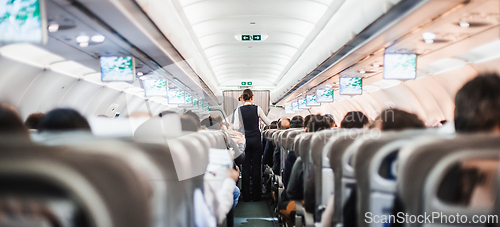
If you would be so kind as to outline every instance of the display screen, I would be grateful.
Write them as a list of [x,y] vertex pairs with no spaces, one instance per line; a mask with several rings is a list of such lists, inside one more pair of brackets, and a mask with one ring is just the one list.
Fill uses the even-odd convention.
[[130,56],[104,56],[100,58],[101,74],[101,80],[104,82],[115,82],[119,81],[126,82],[133,82],[135,78],[135,73],[134,58]]
[[362,78],[345,78],[341,77],[340,80],[340,94],[343,95],[358,95],[362,94]]
[[285,105],[285,113],[295,113],[293,110],[291,105]]
[[384,71],[383,75],[384,79],[396,79],[407,80],[416,78],[416,74],[417,54],[384,54]]
[[319,88],[321,89],[317,89],[316,96],[317,102],[322,103],[326,103],[335,101],[334,100],[334,93],[333,89],[329,88]]
[[144,80],[143,82],[145,94],[145,96],[167,96],[167,80]]
[[43,43],[45,40],[45,27],[46,23],[44,22],[42,5],[40,0],[0,0],[0,43],[22,42]]
[[188,95],[186,95],[185,104],[190,105],[194,104],[193,103],[193,96],[191,95],[186,94]]
[[199,105],[199,100],[198,99],[193,97],[193,107],[198,107]]
[[298,102],[292,102],[292,110],[295,111],[299,111],[300,110],[299,107]]
[[180,90],[169,90],[168,93],[168,100],[169,104],[184,104],[185,102],[185,92]]
[[317,95],[315,94],[307,94],[306,97],[306,105],[309,106],[319,106],[322,104],[318,102],[317,101]]
[[306,99],[304,98],[299,98],[298,101],[299,109],[309,109],[311,108],[307,106]]

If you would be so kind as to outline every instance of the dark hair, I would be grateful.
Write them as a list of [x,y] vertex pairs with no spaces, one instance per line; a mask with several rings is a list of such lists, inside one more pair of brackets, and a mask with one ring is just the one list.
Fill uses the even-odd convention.
[[419,119],[417,115],[401,110],[397,109],[386,109],[379,115],[379,119],[382,123],[382,130],[401,130],[405,129],[416,128],[420,129],[425,127],[424,123]]
[[[194,124],[194,128],[195,126],[197,130],[202,127],[201,126],[200,117],[195,113],[191,111],[188,111],[183,114],[183,117],[187,117],[191,119],[193,124]],[[183,130],[186,131],[193,131],[191,128],[190,124],[187,122],[183,121],[183,118],[181,118],[181,120],[183,124]],[[184,125],[185,123],[189,125],[189,126],[186,125],[187,129],[186,127],[187,130],[184,130],[185,129]]]
[[250,100],[253,96],[253,92],[249,89],[245,89],[242,93],[241,97],[243,100],[244,101]]
[[325,114],[324,116],[326,117],[331,126],[331,127],[335,127],[336,125],[334,118],[331,114]]
[[490,131],[500,125],[500,76],[496,73],[484,73],[466,83],[457,93],[455,100],[455,109],[454,114],[455,128],[457,132],[471,132]]
[[309,122],[307,126],[307,132],[316,132],[324,129],[328,129],[332,127],[331,126],[326,117],[319,115],[312,115]]
[[34,113],[29,115],[24,123],[25,126],[29,129],[38,129],[40,122],[43,118],[46,115],[43,113]]
[[43,117],[39,125],[39,131],[56,131],[77,130],[86,130],[90,131],[91,129],[87,120],[80,113],[73,109],[67,108],[59,108],[50,111]]
[[341,123],[341,128],[363,128],[365,124],[369,123],[368,122],[368,119],[365,114],[359,111],[350,111],[352,112],[348,112],[344,117]]
[[302,116],[298,115],[294,116],[290,121],[290,128],[303,128],[304,126],[304,118]]
[[217,115],[219,117],[214,116],[210,116],[201,121],[201,125],[207,127],[205,128],[219,130],[222,122],[221,123],[222,118],[221,117]]
[[269,129],[277,129],[278,127],[278,121],[272,121],[269,126]]
[[313,115],[309,114],[311,115],[307,115],[304,119],[304,126],[307,127],[310,120]]
[[8,106],[5,104],[0,104],[0,133],[5,134],[12,134],[12,133],[25,136],[28,136],[28,131],[27,129],[24,125],[18,114],[11,108],[13,107]]
[[159,117],[165,116],[171,114],[178,114],[176,112],[168,110],[164,111],[163,111],[159,113]]

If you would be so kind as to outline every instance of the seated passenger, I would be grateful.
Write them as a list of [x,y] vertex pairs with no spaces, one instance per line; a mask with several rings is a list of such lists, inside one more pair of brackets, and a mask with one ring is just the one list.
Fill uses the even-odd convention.
[[0,134],[11,135],[11,134],[16,135],[18,135],[24,137],[29,137],[28,131],[24,125],[17,112],[12,106],[5,104],[0,104]]
[[[273,171],[275,174],[279,174],[280,170],[281,162],[280,151],[280,147],[276,145],[273,154]],[[282,130],[289,129],[290,127],[290,120],[287,118],[280,118],[278,122],[278,129]]]
[[181,116],[181,120],[182,130],[185,131],[190,131],[194,132],[200,130],[201,128],[201,124],[199,116],[195,113],[190,111],[188,111]]
[[340,126],[342,128],[363,128],[369,121],[367,116],[363,113],[359,111],[351,111],[346,114],[343,119]]
[[[263,162],[263,165],[268,165],[269,167],[273,167],[273,160],[274,144],[270,142],[266,139],[264,142]],[[278,122],[277,121],[273,121],[269,126],[269,129],[277,129]]]
[[401,110],[397,109],[386,109],[376,118],[379,119],[374,122],[377,128],[383,131],[394,130],[400,130],[413,128],[418,129],[425,128],[425,124],[419,119],[417,115]]
[[337,126],[333,117],[331,114],[325,114],[324,116],[326,117],[332,128],[334,127],[338,127]]
[[[283,175],[283,181],[284,185],[287,185],[291,172],[291,170],[297,158],[294,151],[292,150],[291,152],[290,150],[286,157],[284,170]],[[304,120],[302,116],[298,115],[292,118],[290,122],[290,128],[303,128],[304,126]]]
[[29,129],[38,129],[39,124],[41,120],[45,115],[44,113],[34,113],[29,115],[24,123],[25,126]]
[[231,138],[230,144],[234,151],[234,160],[237,165],[241,165],[243,163],[245,155],[244,156],[245,144],[245,138],[243,134],[237,131],[224,129],[225,128],[222,123],[222,118],[218,115],[212,115],[202,120],[201,125],[207,128],[207,129],[216,130],[223,130],[227,132]]
[[[465,84],[457,93],[455,98],[454,123],[455,129],[457,133],[483,133],[500,134],[500,94],[500,76],[496,73],[485,73],[479,75]],[[492,171],[487,169],[483,169],[480,163],[468,162],[458,163],[448,171],[444,178],[438,191],[438,197],[446,203],[459,204],[466,206],[470,205],[479,204],[486,207],[491,206],[494,201],[494,197],[491,193],[494,186],[494,181],[479,181],[469,180],[476,178],[470,176],[471,171],[483,175],[483,179],[491,178],[497,171]],[[400,212],[404,212],[405,209],[398,194],[396,194],[393,210],[393,214]],[[404,226],[399,223],[394,223],[390,226]],[[456,190],[449,190],[451,188]]]
[[65,108],[59,108],[50,111],[43,117],[39,125],[39,131],[64,131],[77,130],[90,131],[91,129],[87,120],[80,113],[73,109]]
[[287,129],[291,128],[290,127],[290,119],[286,118],[280,118],[278,122],[278,129],[282,130]]
[[[298,157],[293,166],[288,184],[283,194],[283,202],[279,206],[279,211],[289,226],[293,226],[295,221],[296,205],[297,201],[304,203],[304,196],[309,200],[311,200],[311,197],[314,203],[314,187],[309,189],[307,188],[304,195],[304,175],[303,162],[301,158],[302,157]],[[330,125],[325,117],[320,115],[313,115],[310,120],[306,129],[307,132],[315,132],[326,129],[330,128]],[[304,204],[306,211],[311,212],[307,208],[307,206],[311,207],[311,204]],[[311,179],[315,176],[308,176],[308,179]],[[312,210],[314,210],[314,204],[312,204]],[[308,187],[307,183],[306,187]]]

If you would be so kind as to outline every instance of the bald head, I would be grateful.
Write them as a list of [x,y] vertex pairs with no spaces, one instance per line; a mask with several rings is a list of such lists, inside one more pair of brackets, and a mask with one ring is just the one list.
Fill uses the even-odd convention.
[[281,119],[279,123],[279,129],[289,129],[290,127],[290,120],[287,118],[281,118]]

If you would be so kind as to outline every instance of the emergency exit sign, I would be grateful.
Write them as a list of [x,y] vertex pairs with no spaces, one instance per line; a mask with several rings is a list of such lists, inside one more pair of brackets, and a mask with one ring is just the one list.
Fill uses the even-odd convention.
[[246,85],[250,86],[254,83],[250,82],[241,82],[242,87],[243,86],[247,86]]
[[242,35],[241,37],[241,41],[261,41],[262,39],[261,35]]

